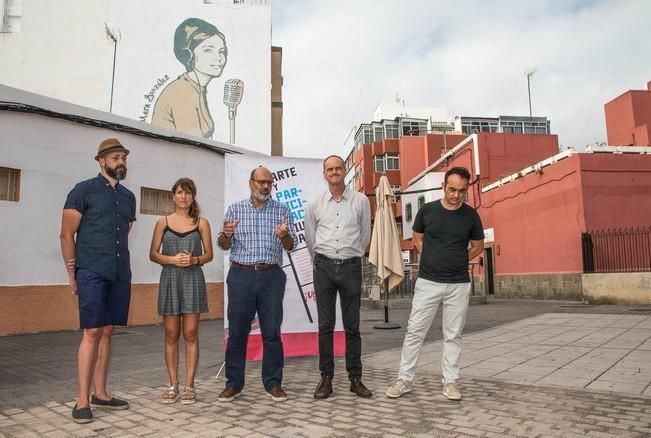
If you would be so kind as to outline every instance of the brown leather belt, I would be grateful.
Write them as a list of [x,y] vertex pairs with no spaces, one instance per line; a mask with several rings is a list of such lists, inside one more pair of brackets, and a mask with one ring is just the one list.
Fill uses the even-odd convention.
[[278,266],[277,264],[243,264],[233,261],[231,261],[231,266],[234,267],[247,270],[258,271],[264,271],[272,269]]

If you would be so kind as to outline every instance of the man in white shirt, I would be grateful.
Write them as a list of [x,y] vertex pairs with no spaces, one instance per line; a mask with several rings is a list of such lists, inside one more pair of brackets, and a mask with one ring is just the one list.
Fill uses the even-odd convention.
[[344,161],[340,156],[332,155],[323,160],[323,175],[328,184],[328,190],[308,203],[305,221],[305,234],[307,246],[313,258],[314,266],[314,284],[316,296],[319,330],[319,364],[321,379],[313,396],[318,399],[325,399],[333,392],[332,381],[334,374],[333,334],[336,317],[337,292],[340,298],[342,316],[346,339],[346,367],[351,384],[350,391],[361,397],[367,398],[372,396],[372,392],[365,387],[361,380],[362,376],[360,322],[360,305],[362,281],[362,258],[370,241],[371,232],[370,213],[370,205],[366,196],[345,186],[344,178],[345,174]]

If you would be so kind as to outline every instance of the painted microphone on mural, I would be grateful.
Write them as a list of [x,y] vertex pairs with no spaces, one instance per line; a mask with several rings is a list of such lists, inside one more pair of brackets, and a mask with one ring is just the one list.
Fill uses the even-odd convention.
[[[152,124],[169,129],[209,139],[213,138],[216,123],[221,123],[221,120],[215,121],[211,115],[211,109],[207,97],[211,80],[222,76],[228,60],[228,48],[225,35],[214,25],[199,18],[188,18],[181,22],[174,33],[173,54],[185,70],[177,78],[162,89],[156,100],[151,118]],[[235,120],[237,113],[237,107],[242,101],[245,83],[239,79],[230,79],[225,82],[223,103],[227,106],[230,126],[230,143],[235,143]]]

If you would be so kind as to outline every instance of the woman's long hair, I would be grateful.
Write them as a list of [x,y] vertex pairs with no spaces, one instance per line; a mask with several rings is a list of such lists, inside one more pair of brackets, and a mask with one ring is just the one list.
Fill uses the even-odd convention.
[[191,179],[187,178],[179,178],[174,184],[172,188],[172,193],[175,194],[176,190],[180,187],[185,191],[192,194],[193,200],[190,206],[188,213],[190,217],[194,219],[195,225],[199,219],[200,213],[200,208],[197,202],[196,197],[197,191],[195,183]]

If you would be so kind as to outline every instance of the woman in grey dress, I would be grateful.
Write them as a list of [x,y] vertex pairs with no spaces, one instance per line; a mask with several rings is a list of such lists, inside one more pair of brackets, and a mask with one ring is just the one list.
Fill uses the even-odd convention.
[[[155,227],[150,249],[150,259],[162,266],[159,288],[158,311],[163,318],[165,333],[165,359],[169,376],[169,386],[162,394],[162,403],[174,403],[180,398],[183,405],[196,402],[194,382],[199,356],[198,326],[201,313],[208,311],[206,285],[202,269],[202,265],[211,261],[213,257],[210,226],[207,220],[200,216],[200,210],[196,200],[196,187],[192,179],[182,178],[175,183],[172,189],[175,212],[168,216],[159,218]],[[183,391],[179,391],[178,369],[179,355],[178,348],[181,329],[185,344],[186,366],[185,385]]]

